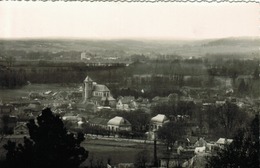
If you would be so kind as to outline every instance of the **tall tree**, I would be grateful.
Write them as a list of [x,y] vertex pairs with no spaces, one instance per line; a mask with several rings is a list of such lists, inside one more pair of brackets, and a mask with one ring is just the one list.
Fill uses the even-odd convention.
[[243,78],[239,84],[238,88],[238,92],[241,94],[242,94],[246,93],[248,90],[248,86]]
[[259,79],[260,71],[259,73],[259,68],[257,67],[254,71],[254,72],[253,76],[255,80],[258,80]]
[[219,151],[214,155],[208,158],[207,165],[208,168],[239,168],[237,167],[244,168],[258,168],[259,166],[259,161],[260,157],[259,152],[259,115],[256,115],[255,119],[253,120],[249,129],[240,130],[234,138],[233,142],[229,145],[227,146],[223,149]]
[[184,136],[186,132],[186,130],[185,130],[187,126],[185,122],[170,122],[162,126],[158,131],[158,138],[162,140],[166,143],[167,150],[172,149],[173,146],[175,142]]
[[3,147],[7,150],[6,159],[2,167],[12,168],[10,167],[31,168],[71,168],[78,168],[82,162],[87,159],[88,153],[80,144],[84,139],[84,135],[80,133],[76,136],[72,133],[68,133],[60,117],[59,116],[55,116],[49,108],[43,110],[41,115],[37,117],[37,122],[34,120],[30,120],[27,124],[29,131],[30,138],[24,138],[24,144],[18,144],[9,140]]
[[247,118],[247,117],[244,111],[241,111],[237,105],[229,102],[226,102],[225,104],[219,107],[216,108],[217,118],[219,121],[220,128],[224,129],[225,135],[226,137],[230,137],[235,130],[233,129],[241,127],[245,122]]

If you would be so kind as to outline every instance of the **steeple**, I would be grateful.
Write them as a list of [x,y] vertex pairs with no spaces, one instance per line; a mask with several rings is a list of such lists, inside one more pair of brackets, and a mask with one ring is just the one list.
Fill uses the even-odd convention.
[[93,82],[93,80],[88,76],[87,76],[84,81],[84,102],[88,101],[86,100],[92,97]]
[[93,80],[88,76],[87,76],[84,81],[85,82],[93,82]]

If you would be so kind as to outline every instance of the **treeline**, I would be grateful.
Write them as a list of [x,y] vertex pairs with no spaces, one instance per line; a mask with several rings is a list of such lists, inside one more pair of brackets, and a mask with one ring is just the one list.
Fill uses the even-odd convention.
[[116,110],[118,111],[108,111],[104,110],[97,113],[98,116],[104,118],[112,118],[118,116],[120,116],[124,118],[130,122],[132,126],[132,132],[134,132],[137,134],[141,133],[140,134],[144,133],[149,130],[150,116],[151,118],[150,114],[148,114],[141,110],[136,110],[129,113],[127,113],[124,111]]
[[41,51],[32,51],[16,50],[0,50],[0,57],[4,57],[6,58],[15,56],[20,60],[54,60],[58,59],[69,60],[80,60],[80,52],[78,51],[61,51],[57,52]]
[[81,65],[79,66],[75,65],[71,67],[56,66],[58,67],[41,66],[23,67],[13,67],[9,68],[4,66],[0,67],[0,87],[5,88],[13,88],[25,85],[28,81],[31,83],[45,84],[58,83],[83,83],[83,81],[87,75],[91,77],[96,82],[104,84],[111,83],[118,83],[123,81],[123,75],[122,66],[110,67],[89,67]]
[[25,71],[21,70],[20,71],[6,70],[0,70],[0,88],[14,88],[22,86],[26,84],[27,83],[27,79]]
[[113,136],[118,136],[122,138],[127,138],[132,139],[134,138],[143,139],[145,138],[145,134],[144,132],[130,131],[132,132],[122,130],[118,131],[109,130],[109,129],[99,126],[95,126],[87,124],[84,124],[82,129],[77,129],[79,128],[73,130],[73,128],[69,129],[77,132],[81,132],[81,131],[86,134],[90,134],[93,135],[106,137]]
[[259,67],[259,62],[260,60],[245,60],[231,59],[227,60],[222,59],[218,60],[214,61],[216,62],[208,62],[205,64],[208,69],[209,76],[210,75],[215,76],[221,76],[236,77],[240,75],[253,75],[255,72]]
[[[128,66],[124,66],[115,64],[114,66],[88,66],[84,63],[73,63],[65,62],[61,63],[56,62],[44,61],[29,62],[30,66],[26,66],[23,62],[19,67],[17,62],[14,60],[9,60],[8,66],[9,64],[11,71],[6,70],[1,71],[1,81],[0,86],[4,88],[11,88],[25,84],[27,80],[33,83],[39,83],[43,84],[54,83],[81,83],[87,75],[89,76],[98,83],[106,84],[111,90],[115,97],[118,95],[127,95],[127,92],[136,97],[146,97],[151,98],[157,96],[165,96],[172,92],[177,92],[175,91],[184,86],[197,87],[212,87],[220,85],[219,81],[214,77],[219,76],[225,78],[229,78],[233,79],[233,85],[238,88],[235,84],[236,79],[241,75],[252,75],[255,80],[259,80],[259,70],[257,61],[253,60],[225,60],[213,62],[201,59],[194,59],[197,61],[185,60],[171,60],[173,61],[157,60],[149,61],[142,63],[138,61]],[[129,88],[129,90],[125,90],[122,88]],[[255,84],[251,87],[255,89]],[[142,88],[145,92],[141,92]]]
[[219,137],[232,137],[237,130],[244,127],[249,121],[251,116],[243,109],[239,108],[235,103],[228,101],[221,105],[213,104],[204,105],[200,104],[196,104],[192,102],[178,101],[173,101],[171,100],[168,102],[158,104],[152,108],[152,116],[159,114],[163,114],[167,116],[172,122],[181,121],[187,121],[198,127],[196,134],[196,136],[204,136],[216,138]]

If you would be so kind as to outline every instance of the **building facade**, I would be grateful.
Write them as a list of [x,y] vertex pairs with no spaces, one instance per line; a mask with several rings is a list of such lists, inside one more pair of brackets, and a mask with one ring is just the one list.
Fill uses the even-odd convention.
[[84,102],[92,102],[97,105],[108,106],[114,104],[115,104],[115,100],[111,95],[110,91],[106,85],[98,84],[91,79],[91,78],[87,76],[84,81]]

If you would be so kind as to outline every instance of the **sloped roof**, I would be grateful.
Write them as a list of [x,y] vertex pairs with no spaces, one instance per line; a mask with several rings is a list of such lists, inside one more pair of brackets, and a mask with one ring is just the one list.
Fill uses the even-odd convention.
[[207,144],[207,142],[202,138],[200,138],[195,144],[195,146],[200,147],[208,145]]
[[123,125],[131,125],[130,122],[122,117],[117,116],[109,120],[107,124],[110,125],[114,125],[118,126]]
[[43,107],[43,106],[36,104],[31,104],[33,103],[29,104],[26,108],[25,106],[25,109],[28,109],[36,111],[41,111]]
[[28,129],[27,124],[26,126],[26,122],[18,122],[14,129],[16,130],[17,129],[22,128],[20,127],[27,129]]
[[93,91],[110,91],[107,87],[107,86],[99,84],[95,84],[97,85],[94,85],[94,87]]
[[90,102],[86,103],[82,103],[76,104],[76,107],[79,108],[90,109],[94,107],[96,105],[94,103]]
[[170,99],[167,97],[161,97],[157,96],[152,99],[153,102],[164,101],[168,101]]
[[198,137],[193,136],[189,136],[185,139],[192,144],[194,144],[198,141]]
[[217,142],[215,143],[220,144],[229,144],[234,141],[233,140],[233,139],[219,138]]
[[169,119],[164,115],[162,114],[159,114],[157,115],[150,120],[154,122],[159,122],[163,123]]
[[112,101],[116,100],[112,97],[110,96],[108,97],[102,97],[101,100],[104,101],[107,99],[108,101]]
[[93,80],[88,76],[87,76],[84,81],[85,82],[92,82]]
[[133,101],[135,101],[135,97],[133,96],[127,96],[120,98],[120,99],[123,104],[128,104],[132,102]]
[[68,96],[69,93],[65,91],[61,91],[59,92],[54,96],[60,96],[64,98]]
[[76,116],[66,116],[62,117],[63,120],[72,121],[78,121],[79,120],[79,116],[78,115]]

